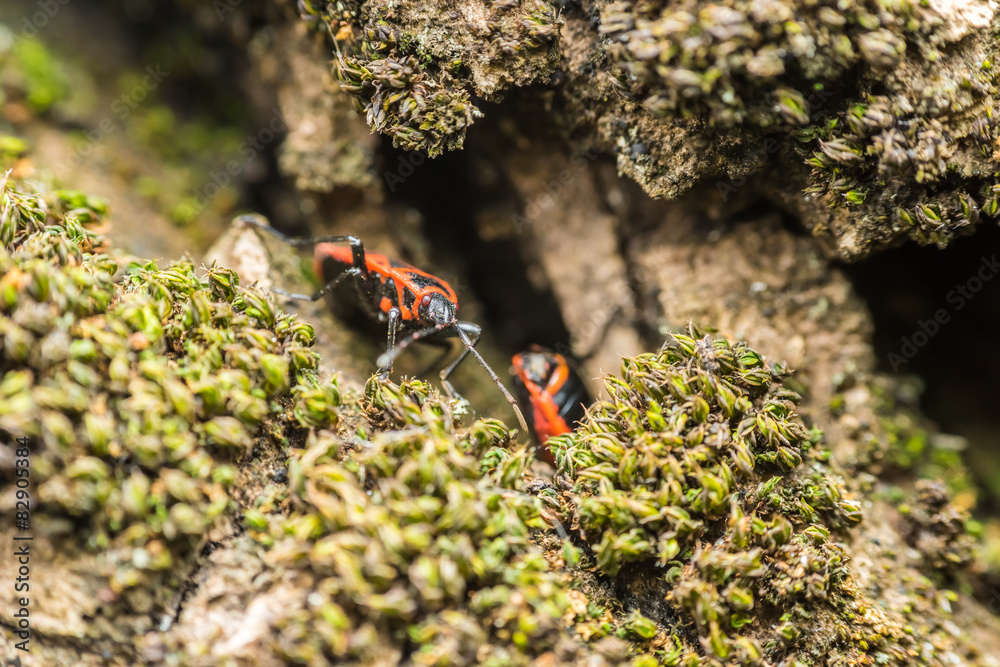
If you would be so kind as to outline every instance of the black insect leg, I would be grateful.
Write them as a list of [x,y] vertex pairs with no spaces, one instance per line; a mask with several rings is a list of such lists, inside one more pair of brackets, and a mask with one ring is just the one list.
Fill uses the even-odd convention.
[[420,341],[426,345],[433,346],[442,349],[442,353],[415,375],[419,376],[425,376],[433,370],[440,368],[444,361],[453,354],[453,346],[450,339],[437,339],[432,337]]
[[470,322],[456,322],[455,326],[456,330],[462,330],[466,335],[469,342],[462,350],[458,357],[444,369],[440,373],[440,377],[443,385],[449,396],[461,399],[461,397],[455,390],[449,380],[449,378],[454,371],[479,341],[482,331],[480,326]]
[[352,251],[352,267],[344,271],[312,295],[293,293],[277,288],[271,289],[274,293],[291,298],[300,300],[317,301],[334,288],[347,277],[354,277],[362,302],[371,307],[373,297],[370,274],[368,268],[363,243],[358,237],[351,235],[337,235],[311,238],[307,239],[288,237],[256,217],[249,215],[244,215],[237,218],[238,222],[264,231],[285,243],[297,247],[313,246],[320,243],[349,243]]
[[380,368],[391,367],[393,360],[408,346],[439,332],[452,332],[459,337],[465,348],[458,358],[441,373],[442,382],[449,396],[458,397],[448,378],[460,362],[470,353],[475,357],[488,373],[510,404],[518,420],[522,434],[530,433],[522,413],[515,400],[492,369],[474,347],[481,335],[481,327],[469,322],[453,322],[425,328],[413,333],[401,341],[392,349],[380,356],[377,362]]
[[387,346],[386,355],[380,356],[379,362],[388,355],[388,364],[380,366],[378,372],[380,380],[385,380],[391,372],[395,356],[393,352],[396,346],[396,339],[401,322],[401,311],[397,308],[391,308],[388,313],[388,323]]
[[[463,360],[467,353],[471,353],[485,369],[511,406],[519,423],[522,434],[526,435],[530,432],[524,417],[515,400],[503,384],[500,379],[479,353],[474,346],[479,340],[482,331],[479,326],[469,322],[456,322],[453,327],[466,349],[448,368],[442,371],[441,378],[443,383],[450,394],[455,395],[447,378],[457,365]],[[470,338],[469,333],[473,333],[475,337],[475,343]]]
[[422,340],[451,326],[450,324],[447,325],[435,325],[416,331],[400,341],[393,348],[389,349],[378,358],[376,364],[381,368],[391,368],[395,359],[411,344]]
[[286,236],[272,227],[259,220],[255,216],[243,215],[236,219],[241,223],[263,230],[283,242],[296,247],[305,247],[314,246],[321,243],[347,243],[351,246],[353,270],[357,270],[368,286],[370,278],[363,243],[358,237],[351,235],[336,235],[310,238],[306,239]]
[[357,269],[353,268],[346,270],[333,280],[328,283],[311,295],[288,292],[279,288],[271,288],[272,292],[289,298],[298,300],[315,301],[320,299],[334,288],[347,277],[355,277],[361,282],[363,279]]

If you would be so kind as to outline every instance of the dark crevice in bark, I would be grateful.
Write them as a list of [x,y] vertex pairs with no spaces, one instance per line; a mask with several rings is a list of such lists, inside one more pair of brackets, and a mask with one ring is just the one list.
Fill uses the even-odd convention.
[[[389,199],[402,206],[410,206],[419,210],[423,218],[424,233],[431,245],[431,256],[456,264],[467,285],[453,285],[460,294],[471,291],[483,305],[482,326],[487,327],[498,344],[509,351],[518,351],[533,343],[554,347],[568,344],[569,334],[560,314],[558,302],[551,290],[540,288],[528,279],[529,266],[519,248],[522,239],[517,235],[505,234],[487,237],[477,227],[478,217],[491,208],[517,210],[517,193],[501,164],[492,158],[488,149],[479,141],[462,151],[448,153],[415,167],[412,174],[396,185]],[[403,153],[383,142],[383,160],[386,165],[397,165]]]
[[1000,356],[984,351],[995,350],[996,333],[1000,327],[1000,277],[990,270],[994,256],[1000,256],[1000,227],[984,223],[974,236],[957,239],[945,250],[909,244],[878,254],[862,262],[841,267],[867,302],[875,323],[874,346],[880,370],[889,374],[917,375],[925,382],[919,408],[946,432],[959,434],[969,440],[967,459],[973,472],[994,495],[979,509],[993,513],[1000,511],[996,469],[990,470],[989,458],[995,458],[995,440],[1000,428],[1000,416],[994,408],[1000,387]]

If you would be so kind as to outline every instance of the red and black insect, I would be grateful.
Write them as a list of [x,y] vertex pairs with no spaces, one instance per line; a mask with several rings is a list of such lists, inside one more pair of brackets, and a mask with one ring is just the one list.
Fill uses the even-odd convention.
[[533,345],[529,351],[516,354],[512,360],[515,391],[521,400],[531,405],[527,413],[527,419],[541,458],[554,466],[556,460],[545,444],[549,438],[570,432],[585,416],[585,406],[592,402],[584,382],[570,361],[562,355]]
[[[459,356],[439,374],[449,396],[458,396],[448,378],[470,352],[486,370],[512,407],[523,431],[530,431],[516,402],[495,373],[475,348],[481,336],[481,327],[471,322],[457,320],[456,314],[458,307],[456,293],[446,281],[403,262],[394,261],[381,254],[366,252],[360,239],[352,235],[339,235],[310,239],[290,238],[251,216],[240,216],[240,222],[260,229],[293,246],[315,246],[314,259],[316,275],[327,282],[313,295],[295,294],[276,289],[272,291],[292,298],[313,301],[319,300],[344,280],[351,279],[358,289],[361,303],[373,317],[388,324],[387,350],[377,360],[380,377],[387,377],[397,356],[411,344],[418,341],[431,342],[457,336],[465,347]],[[396,339],[401,334],[409,334],[401,340]],[[346,242],[350,247],[333,245]]]

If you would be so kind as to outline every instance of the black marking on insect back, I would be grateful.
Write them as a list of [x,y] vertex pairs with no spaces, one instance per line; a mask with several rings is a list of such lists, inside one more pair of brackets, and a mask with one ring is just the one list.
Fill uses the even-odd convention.
[[391,278],[386,278],[382,283],[379,292],[379,296],[382,298],[388,298],[393,307],[399,308],[398,293],[396,288],[395,281]]
[[555,403],[560,407],[559,414],[571,427],[582,420],[585,414],[585,406],[591,402],[587,389],[572,367],[570,375],[553,397]]
[[415,303],[415,295],[413,291],[409,289],[403,290],[403,303],[402,308],[408,311],[411,311]]
[[444,289],[444,285],[443,282],[430,276],[418,270],[407,271],[407,276],[416,288],[421,289],[429,287]]

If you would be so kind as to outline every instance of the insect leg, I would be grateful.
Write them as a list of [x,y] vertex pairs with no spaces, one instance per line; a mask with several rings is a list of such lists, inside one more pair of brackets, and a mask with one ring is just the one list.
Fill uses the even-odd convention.
[[[397,308],[391,308],[388,313],[388,334],[386,354],[390,355],[388,360],[389,362],[387,366],[381,365],[378,371],[379,377],[382,380],[386,379],[391,371],[395,355],[389,354],[396,348],[396,339],[401,321],[401,311]],[[380,362],[385,355],[382,355],[379,359]]]
[[376,362],[380,368],[391,367],[394,361],[409,345],[450,326],[450,325],[436,325],[419,330],[411,334],[402,340],[392,349],[388,350],[379,357]]
[[272,292],[289,298],[298,300],[315,301],[319,300],[347,277],[353,277],[359,280],[363,280],[363,277],[357,269],[353,267],[346,270],[314,293],[310,295],[288,292],[279,288],[271,288]]
[[440,368],[445,360],[452,355],[454,350],[450,340],[444,339],[428,338],[420,341],[427,345],[442,348],[442,353],[416,375],[421,376],[425,376],[433,370]]
[[347,243],[351,246],[353,268],[357,270],[366,283],[369,281],[369,273],[363,243],[358,237],[351,235],[339,235],[316,237],[307,239],[287,236],[262,221],[255,216],[245,215],[237,217],[237,221],[245,225],[251,226],[264,231],[285,243],[297,247],[305,247],[314,246],[321,243]]
[[[475,348],[466,330],[474,333],[477,343],[482,330],[476,325],[466,322],[456,322],[454,326],[458,336],[465,346],[467,351],[473,355],[485,369],[511,406],[517,418],[522,432],[526,437],[530,432],[524,417],[515,400],[492,369]],[[465,357],[463,353],[446,371],[450,372]],[[445,373],[442,371],[442,381],[445,382]]]
[[470,322],[456,322],[456,329],[464,330],[470,341],[470,345],[465,347],[454,361],[447,367],[440,372],[440,377],[443,385],[449,396],[460,398],[459,394],[455,390],[448,379],[457,367],[469,353],[472,348],[478,344],[482,331],[480,326]]

